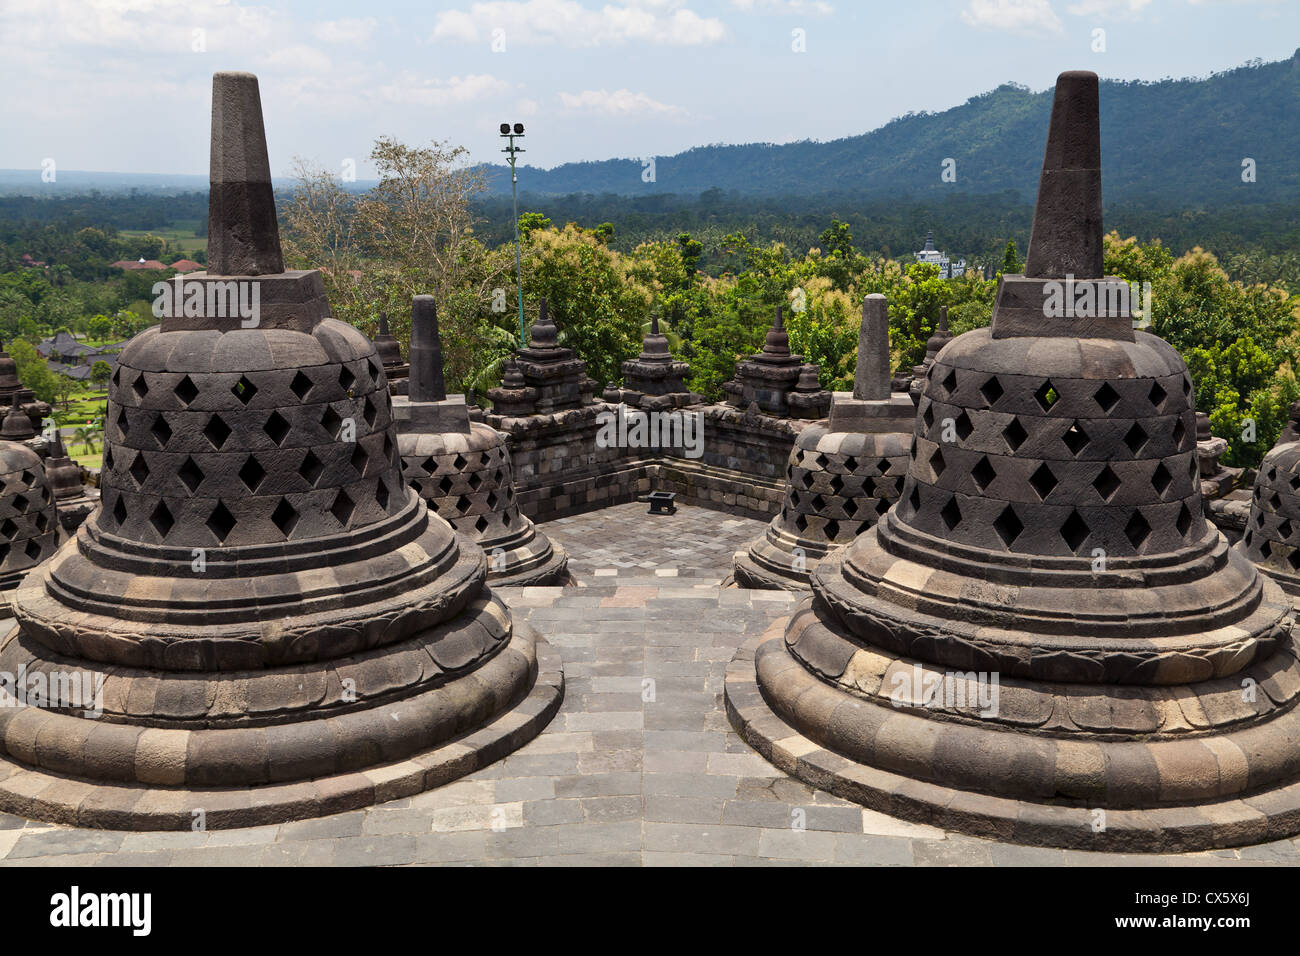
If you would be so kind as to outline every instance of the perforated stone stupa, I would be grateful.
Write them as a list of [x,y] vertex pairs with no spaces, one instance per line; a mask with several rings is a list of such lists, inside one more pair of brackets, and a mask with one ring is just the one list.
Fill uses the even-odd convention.
[[830,421],[811,424],[801,431],[790,454],[785,497],[780,514],[772,520],[764,535],[734,557],[734,574],[737,585],[751,588],[808,590],[809,576],[829,550],[848,543],[873,526],[899,497],[907,470],[914,406],[906,393],[890,393],[887,301],[883,295],[873,293],[864,300],[853,393],[834,393]]
[[438,516],[449,522],[455,530],[477,544],[488,555],[488,581],[499,586],[546,585],[561,584],[567,579],[567,555],[517,509],[510,453],[502,435],[485,424],[471,421],[463,395],[447,395],[445,390],[435,304],[432,296],[417,296],[413,306],[410,395],[393,400],[404,478]]
[[1121,298],[1091,317],[1063,317],[1057,309],[1068,276],[1075,298],[1118,296],[1120,282],[1103,278],[1097,77],[1082,72],[1062,74],[1057,84],[1025,275],[1002,277],[991,327],[959,336],[941,350],[929,374],[916,421],[912,459],[901,500],[876,527],[823,560],[812,577],[813,596],[798,607],[787,628],[746,644],[728,670],[726,696],[733,724],[765,757],[807,782],[885,812],[1003,840],[1110,850],[1195,849],[1276,839],[1300,831],[1299,665],[1296,659],[1290,601],[1202,517],[1191,379],[1179,354],[1156,336],[1135,329]]
[[38,565],[52,556],[57,549],[59,527],[55,509],[54,496],[48,486],[42,460],[32,449],[13,441],[0,441],[0,591],[8,592],[18,587],[24,578]]
[[1300,441],[1289,430],[1293,423],[1261,461],[1252,493],[1244,535],[1235,547],[1293,597],[1300,597]]
[[817,366],[805,363],[802,356],[790,353],[789,336],[784,327],[783,309],[777,307],[772,328],[767,332],[762,352],[736,362],[734,378],[722,384],[730,405],[746,411],[753,404],[763,413],[779,417],[790,417],[814,420],[826,417],[832,393],[817,386]]
[[[151,829],[246,826],[346,810],[432,788],[501,757],[538,733],[557,709],[563,686],[557,658],[486,588],[484,553],[429,511],[403,481],[387,383],[376,349],[359,331],[329,317],[321,275],[283,270],[256,77],[245,73],[217,73],[213,84],[209,272],[186,277],[207,292],[202,316],[169,316],[129,342],[110,382],[102,506],[59,553],[25,581],[14,600],[18,626],[0,642],[0,671],[54,670],[102,676],[98,719],[84,701],[0,710],[0,807],[9,812],[81,826]],[[229,315],[211,296],[217,283],[260,288],[261,313]]]

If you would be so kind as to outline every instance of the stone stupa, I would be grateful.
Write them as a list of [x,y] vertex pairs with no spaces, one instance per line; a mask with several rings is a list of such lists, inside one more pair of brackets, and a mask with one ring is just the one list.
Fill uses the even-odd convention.
[[829,550],[847,544],[872,527],[899,497],[906,474],[915,408],[907,393],[891,392],[887,303],[884,295],[872,294],[864,299],[853,393],[833,393],[829,421],[810,424],[799,433],[789,457],[785,495],[781,510],[758,540],[734,555],[734,574],[737,585],[748,588],[808,590],[810,575]]
[[1235,547],[1294,598],[1300,598],[1300,437],[1295,432],[1296,414],[1300,409],[1293,405],[1291,418],[1276,444],[1265,456],[1259,467],[1251,496],[1244,534]]
[[[58,669],[102,680],[95,702],[51,701],[48,706],[0,709],[0,806],[7,812],[68,824],[129,829],[180,829],[249,826],[337,812],[430,789],[496,760],[536,735],[558,708],[563,686],[558,658],[485,587],[485,555],[430,512],[403,480],[386,379],[373,344],[357,330],[330,317],[321,274],[283,267],[256,76],[217,72],[213,81],[209,271],[185,277],[205,290],[203,315],[169,315],[126,345],[110,385],[101,507],[56,556],[27,578],[14,599],[17,627],[0,642],[0,671]],[[259,290],[260,310],[232,310],[216,289]]]
[[[1120,280],[1103,277],[1098,79],[1093,73],[1071,72],[1058,78],[1025,274],[1001,277],[991,327],[959,335],[937,355],[916,418],[913,455],[901,501],[876,527],[822,561],[812,578],[813,596],[796,608],[788,626],[745,644],[727,672],[726,704],[736,730],[775,765],[820,788],[890,814],[1007,841],[1106,850],[1190,850],[1275,840],[1300,831],[1300,681],[1290,600],[1202,517],[1192,383],[1183,359],[1163,339],[1133,328]],[[1061,316],[1062,294],[1075,304],[1074,316]]]
[[660,330],[658,313],[652,315],[650,331],[644,336],[642,351],[638,357],[622,362],[621,369],[625,382],[622,387],[611,384],[603,392],[602,399],[613,404],[622,404],[647,410],[669,410],[703,402],[703,396],[690,392],[684,382],[691,369],[688,363],[674,359],[670,352],[668,338]]
[[397,339],[390,332],[387,313],[380,311],[378,332],[373,341],[389,382],[390,390],[397,394],[404,394],[407,384],[404,380],[409,376],[409,365],[402,360],[400,345]]
[[487,390],[495,414],[508,417],[549,414],[592,404],[596,383],[588,376],[585,362],[577,357],[573,349],[560,346],[558,342],[559,329],[549,316],[546,298],[540,298],[538,318],[531,327],[528,345],[514,351],[514,356],[507,364],[503,386]]
[[30,417],[21,402],[20,394],[15,392],[11,394],[11,403],[0,424],[0,438],[7,441],[22,442],[36,437],[37,429],[33,425]]
[[789,335],[785,330],[783,309],[777,306],[772,327],[766,333],[763,349],[758,353],[737,361],[733,378],[722,385],[727,395],[727,403],[746,412],[754,406],[759,412],[778,417],[789,417],[815,420],[826,416],[832,394],[816,385],[817,366],[805,363],[802,356],[790,352]]
[[488,579],[494,586],[555,585],[567,581],[567,555],[520,512],[516,502],[511,458],[502,435],[488,425],[471,421],[464,395],[446,394],[435,300],[428,295],[415,297],[412,312],[409,395],[393,399],[404,478],[434,512],[484,551],[488,558]]
[[61,527],[70,534],[84,521],[99,503],[98,492],[83,485],[81,466],[67,454],[60,431],[56,425],[49,441],[49,453],[45,463],[47,482],[54,496]]
[[59,529],[54,496],[48,485],[43,464],[37,453],[25,445],[11,441],[0,441],[0,591],[12,593],[32,570],[55,553],[59,539]]
[[0,342],[0,407],[7,409],[14,404],[16,400],[29,419],[33,436],[40,430],[44,419],[50,415],[52,410],[49,404],[37,399],[33,391],[21,383],[15,362]]

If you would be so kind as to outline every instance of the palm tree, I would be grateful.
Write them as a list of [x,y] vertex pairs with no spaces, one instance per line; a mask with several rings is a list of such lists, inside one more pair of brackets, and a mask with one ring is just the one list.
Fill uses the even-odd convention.
[[89,426],[83,426],[76,429],[74,433],[74,440],[84,445],[88,454],[93,454],[97,452],[95,443],[99,436],[99,431]]

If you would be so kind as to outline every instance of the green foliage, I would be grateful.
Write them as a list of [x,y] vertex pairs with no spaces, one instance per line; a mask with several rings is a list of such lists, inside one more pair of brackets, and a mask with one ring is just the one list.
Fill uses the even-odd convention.
[[1006,245],[1001,264],[998,270],[1001,274],[1020,274],[1024,265],[1019,258],[1014,240],[1009,239]]
[[640,329],[651,304],[652,292],[634,277],[622,257],[608,249],[596,235],[569,225],[563,230],[534,230],[525,263],[526,312],[535,317],[539,298],[544,296],[560,331],[560,341],[587,362],[588,374],[600,385],[621,381],[620,362],[640,351]]
[[45,359],[41,358],[32,344],[22,339],[16,339],[7,345],[7,350],[15,362],[19,378],[26,386],[31,389],[39,400],[52,404],[57,400],[62,378],[50,370]]

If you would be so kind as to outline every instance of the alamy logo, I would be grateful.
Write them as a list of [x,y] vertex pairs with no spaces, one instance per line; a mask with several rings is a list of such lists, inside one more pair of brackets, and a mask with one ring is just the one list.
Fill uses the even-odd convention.
[[77,885],[73,885],[68,893],[56,893],[51,898],[50,925],[56,927],[129,927],[137,937],[150,935],[151,929],[151,893],[82,893]]
[[103,714],[103,688],[105,677],[103,673],[82,670],[66,671],[28,671],[24,664],[16,674],[0,670],[0,707],[34,707],[52,709],[69,709],[81,711],[87,717],[94,719]]
[[897,671],[891,676],[889,694],[894,707],[913,706],[949,709],[977,708],[982,717],[994,717],[998,714],[1000,697],[999,673],[995,672],[940,672],[927,670],[917,663],[910,668]]
[[249,280],[230,280],[186,281],[184,276],[178,275],[171,280],[156,282],[151,289],[154,299],[152,311],[156,318],[181,317],[238,318],[243,328],[254,328],[260,325],[260,282]]
[[600,427],[595,439],[598,448],[682,448],[685,457],[693,459],[701,457],[703,450],[704,417],[701,411],[688,412],[676,411],[670,412],[630,410],[622,402],[615,411],[604,411],[598,414],[596,419]]
[[1076,280],[1073,274],[1067,274],[1064,281],[1051,280],[1043,284],[1044,295],[1043,312],[1046,318],[1091,318],[1131,316],[1138,312],[1141,321],[1135,320],[1135,327],[1148,325],[1151,312],[1151,283],[1093,280]]

